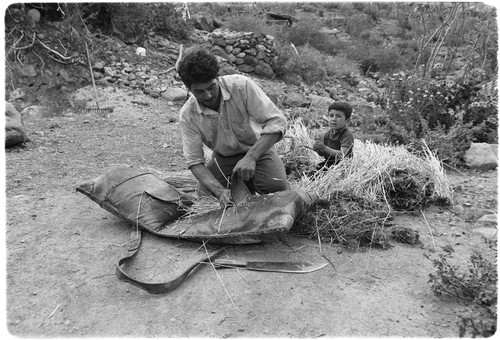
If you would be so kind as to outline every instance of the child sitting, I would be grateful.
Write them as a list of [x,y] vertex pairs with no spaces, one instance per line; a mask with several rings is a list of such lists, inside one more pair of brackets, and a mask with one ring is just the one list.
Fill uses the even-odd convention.
[[322,139],[315,141],[312,149],[325,158],[324,162],[319,163],[317,168],[326,170],[333,165],[337,164],[345,157],[352,157],[354,142],[354,136],[348,129],[346,126],[351,116],[353,109],[347,102],[333,102],[328,109],[328,117],[330,129],[324,134]]

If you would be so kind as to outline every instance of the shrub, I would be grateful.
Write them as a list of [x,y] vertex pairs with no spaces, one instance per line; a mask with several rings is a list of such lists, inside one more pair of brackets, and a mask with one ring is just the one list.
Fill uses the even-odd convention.
[[182,16],[175,7],[174,3],[151,3],[152,9],[149,25],[148,23],[148,28],[160,35],[165,35],[175,39],[185,40],[189,38],[190,34],[193,30],[193,25],[188,20],[184,20]]
[[320,32],[322,26],[320,21],[309,19],[302,19],[300,24],[290,27],[287,32],[284,42],[292,43],[296,46],[302,46],[309,45],[322,52],[333,55],[337,54],[341,47],[338,43],[332,40],[327,34]]
[[366,74],[368,72],[376,72],[389,73],[399,69],[401,65],[401,59],[396,49],[388,49],[381,46],[374,46],[370,44],[355,43],[346,49],[346,54],[349,59],[352,59],[358,62],[362,73]]
[[343,54],[335,56],[331,56],[329,55],[325,56],[325,68],[328,76],[338,77],[339,78],[343,76],[347,76],[359,74],[359,64],[355,61],[349,58],[348,59],[346,55]]
[[439,296],[444,294],[452,296],[461,300],[471,302],[479,308],[479,310],[474,310],[468,315],[460,315],[459,333],[460,337],[465,337],[469,332],[472,337],[480,336],[483,337],[489,337],[495,334],[496,330],[497,308],[497,286],[498,276],[496,263],[486,259],[482,253],[474,251],[470,258],[467,270],[460,270],[460,266],[456,266],[451,263],[453,249],[449,248],[443,248],[444,252],[439,255],[438,259],[431,260],[436,269],[436,273],[429,274],[429,282],[435,294]]
[[225,21],[224,26],[234,31],[249,32],[269,34],[269,25],[267,25],[266,21],[263,17],[255,16],[232,16]]
[[308,45],[303,46],[299,46],[298,50],[300,57],[300,61],[301,69],[300,74],[306,83],[310,84],[319,81],[323,80],[327,75],[326,67],[324,57],[317,49]]
[[347,33],[355,38],[358,38],[363,31],[367,31],[372,29],[372,26],[366,15],[362,14],[357,14],[353,16],[348,18],[346,25],[346,33]]
[[471,142],[484,142],[495,143],[497,139],[496,131],[498,127],[497,108],[497,99],[488,97],[479,87],[469,83],[461,83],[446,81],[439,81],[427,78],[419,78],[402,73],[394,75],[387,89],[386,105],[388,118],[387,127],[392,139],[405,144],[424,138],[433,151],[439,151],[443,160],[455,165],[462,163],[461,157]]

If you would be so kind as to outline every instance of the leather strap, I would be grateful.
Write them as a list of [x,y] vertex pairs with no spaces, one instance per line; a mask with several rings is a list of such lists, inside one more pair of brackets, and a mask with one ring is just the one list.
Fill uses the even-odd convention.
[[145,282],[135,279],[130,276],[123,270],[122,265],[127,261],[132,259],[137,253],[140,247],[142,236],[142,230],[137,231],[132,231],[131,238],[129,244],[129,248],[126,255],[117,262],[115,273],[119,280],[130,283],[146,291],[151,294],[162,294],[167,293],[177,288],[189,274],[204,262],[209,260],[222,252],[225,248],[218,249],[210,253],[206,256],[193,264],[189,267],[178,277],[168,282],[152,283]]

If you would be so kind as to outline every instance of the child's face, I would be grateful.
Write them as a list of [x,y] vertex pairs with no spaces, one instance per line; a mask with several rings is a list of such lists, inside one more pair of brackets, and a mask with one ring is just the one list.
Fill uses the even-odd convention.
[[337,130],[341,129],[345,127],[347,123],[344,112],[336,110],[330,110],[328,116],[329,126]]

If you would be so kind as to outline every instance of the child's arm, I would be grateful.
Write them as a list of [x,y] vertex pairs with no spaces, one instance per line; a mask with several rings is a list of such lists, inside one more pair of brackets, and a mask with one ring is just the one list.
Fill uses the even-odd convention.
[[348,153],[349,147],[341,147],[341,150],[336,150],[329,147],[320,141],[316,141],[314,144],[313,149],[321,156],[326,157],[324,158],[333,157],[341,157]]

